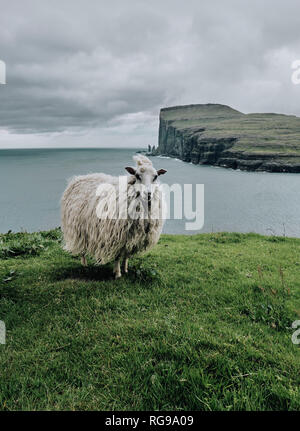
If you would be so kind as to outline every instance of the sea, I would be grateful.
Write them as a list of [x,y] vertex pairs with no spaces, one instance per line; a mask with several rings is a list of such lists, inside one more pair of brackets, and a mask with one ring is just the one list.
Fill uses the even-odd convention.
[[[202,165],[194,165],[177,159],[165,157],[151,157],[153,164],[157,169],[166,169],[167,173],[160,177],[162,182],[170,186],[178,183],[183,189],[188,183],[194,192],[190,202],[185,202],[189,194],[184,195],[181,205],[189,205],[196,210],[197,203],[196,192],[197,184],[203,196],[203,213],[204,223],[191,230],[187,228],[189,220],[184,217],[175,217],[175,210],[164,224],[164,232],[170,234],[194,234],[208,232],[253,232],[269,235],[300,237],[300,174],[252,172],[241,171]],[[113,175],[126,175],[125,167],[133,165],[132,157],[136,154],[137,149],[97,149],[93,148],[69,149],[18,149],[0,150],[0,232],[37,231],[54,228],[60,226],[60,199],[69,179],[75,175],[102,172]]]

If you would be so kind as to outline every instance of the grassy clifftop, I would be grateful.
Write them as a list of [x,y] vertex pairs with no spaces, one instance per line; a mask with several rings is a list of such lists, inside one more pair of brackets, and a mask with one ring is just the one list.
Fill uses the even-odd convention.
[[204,164],[210,164],[248,170],[261,170],[283,172],[300,172],[300,117],[270,113],[262,114],[257,113],[249,114],[244,114],[225,105],[213,104],[203,104],[172,107],[162,109],[160,115],[159,145],[156,154],[163,154],[177,157],[189,162]]
[[79,260],[62,251],[60,230],[48,232],[0,235],[0,320],[4,321],[7,329],[6,344],[0,346],[0,410],[14,410],[41,409],[166,410],[170,409],[205,410],[275,410],[300,408],[300,372],[299,347],[291,342],[291,324],[300,315],[300,239],[265,237],[253,234],[228,234],[222,233],[187,236],[162,235],[158,245],[150,252],[130,261],[130,274],[116,281],[111,278],[111,265],[81,267]]

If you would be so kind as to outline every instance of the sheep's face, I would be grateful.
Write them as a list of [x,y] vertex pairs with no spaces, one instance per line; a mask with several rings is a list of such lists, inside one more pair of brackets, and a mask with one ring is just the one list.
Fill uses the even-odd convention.
[[134,177],[135,184],[141,184],[142,186],[141,188],[143,193],[143,197],[148,199],[150,202],[152,197],[158,185],[158,177],[166,173],[167,171],[163,169],[157,170],[150,164],[143,164],[137,166],[137,168],[128,167],[124,168]]

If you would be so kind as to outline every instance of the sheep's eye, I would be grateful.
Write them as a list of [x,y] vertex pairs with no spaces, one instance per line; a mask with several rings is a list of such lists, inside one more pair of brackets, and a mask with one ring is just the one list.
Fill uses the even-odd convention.
[[156,181],[157,177],[159,176],[157,175],[155,175],[153,179],[153,182]]
[[141,179],[140,175],[139,174],[135,174],[136,178],[136,179],[140,181]]

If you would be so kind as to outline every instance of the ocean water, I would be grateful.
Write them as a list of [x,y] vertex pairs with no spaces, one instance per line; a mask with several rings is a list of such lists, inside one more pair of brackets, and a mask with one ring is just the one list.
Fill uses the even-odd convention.
[[[242,172],[228,169],[205,166],[197,166],[174,159],[153,156],[152,160],[156,169],[163,168],[169,171],[160,179],[167,184],[204,184],[204,227],[200,230],[186,231],[186,220],[166,220],[164,233],[179,234],[190,234],[202,232],[232,231],[237,232],[256,232],[261,234],[295,236],[300,238],[300,174]],[[60,198],[67,184],[67,180],[74,175],[96,172],[103,172],[115,175],[126,174],[124,167],[133,164],[132,157],[135,153],[135,149],[33,149],[29,150],[0,150],[0,232],[27,230],[32,231],[50,229],[60,225]]]

